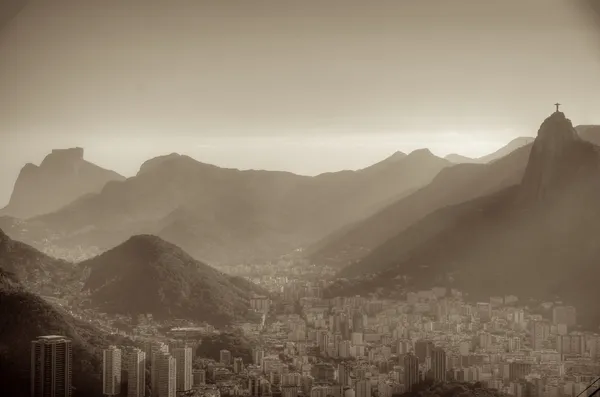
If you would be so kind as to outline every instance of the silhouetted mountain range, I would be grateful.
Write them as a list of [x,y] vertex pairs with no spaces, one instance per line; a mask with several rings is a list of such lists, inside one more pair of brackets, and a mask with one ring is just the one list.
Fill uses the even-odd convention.
[[456,154],[451,154],[446,156],[445,158],[453,163],[459,164],[464,163],[476,163],[483,164],[492,162],[497,160],[505,156],[522,147],[531,144],[535,138],[529,137],[520,137],[511,141],[505,146],[490,154],[483,156],[479,158],[471,158],[464,156]]
[[0,388],[2,395],[13,396],[25,396],[30,394],[31,341],[42,335],[62,335],[71,339],[73,344],[73,384],[76,389],[75,396],[86,397],[101,396],[101,349],[107,347],[115,338],[101,333],[89,325],[77,320],[53,307],[38,296],[26,291],[14,275],[0,268],[0,338]]
[[224,325],[234,320],[252,317],[250,312],[249,299],[255,293],[261,294],[265,292],[252,283],[242,279],[226,275],[192,258],[178,247],[155,236],[147,235],[133,236],[124,243],[92,259],[83,262],[79,265],[90,270],[90,274],[83,288],[91,293],[92,306],[103,312],[135,315],[148,313],[152,313],[155,318],[184,318],[204,321],[216,325]]
[[152,234],[160,236],[180,246],[194,256],[212,263],[237,263],[247,261],[269,259],[316,240],[344,225],[369,215],[431,181],[439,171],[451,163],[435,156],[427,150],[419,150],[405,156],[396,154],[376,165],[357,171],[344,171],[308,177],[282,172],[225,169],[199,162],[189,157],[173,154],[152,159],[142,165],[137,175],[124,181],[109,181],[98,194],[86,195],[55,212],[35,217],[25,222],[17,222],[7,217],[0,219],[0,226],[11,236],[41,249],[50,246],[72,249],[80,247],[96,246],[103,250],[117,245],[136,234]]
[[[377,289],[390,291],[407,280],[415,287],[445,284],[465,290],[475,297],[488,297],[495,294],[511,294],[549,299],[560,298],[577,306],[588,324],[600,324],[600,290],[595,282],[598,276],[597,262],[600,252],[597,242],[600,235],[600,148],[580,138],[569,120],[560,112],[555,112],[543,122],[533,145],[521,184],[503,189],[495,193],[456,205],[441,208],[413,224],[370,253],[354,267],[368,273],[373,269],[384,269],[379,275],[359,282],[345,292],[351,294]],[[334,288],[329,293],[345,293]]]
[[[461,164],[442,170],[431,183],[412,194],[399,200],[372,216],[339,230],[307,249],[307,256],[314,263],[345,267],[341,273],[345,276],[352,276],[362,272],[360,264],[352,264],[421,218],[436,210],[445,206],[456,204],[495,192],[512,185],[518,184],[522,178],[529,156],[530,146],[525,146],[494,162],[486,164]],[[376,271],[379,267],[371,270]]]
[[58,210],[78,198],[87,194],[99,192],[107,182],[124,180],[124,177],[112,171],[104,169],[84,160],[84,150],[80,148],[70,148],[72,149],[53,150],[51,154],[47,155],[39,166],[29,163],[22,168],[14,187],[9,203],[4,209],[0,210],[0,215],[7,215],[19,218],[28,218]]

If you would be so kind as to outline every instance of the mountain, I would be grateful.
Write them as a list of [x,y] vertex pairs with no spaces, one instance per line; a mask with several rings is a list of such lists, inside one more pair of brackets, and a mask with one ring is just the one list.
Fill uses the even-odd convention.
[[43,250],[48,248],[74,250],[93,247],[104,250],[114,247],[133,235],[142,234],[157,235],[181,247],[195,257],[212,264],[265,261],[311,243],[344,225],[373,214],[384,206],[429,183],[439,171],[451,164],[447,161],[437,157],[427,150],[418,150],[406,155],[396,154],[377,164],[358,171],[343,171],[310,177],[283,172],[227,169],[199,162],[187,156],[173,154],[152,159],[142,165],[137,175],[126,180],[108,182],[99,193],[84,196],[55,212],[36,217],[18,224],[8,218],[0,219],[0,225],[12,236]]
[[8,205],[0,211],[0,215],[7,215],[19,218],[27,218],[55,211],[70,203],[76,199],[87,194],[99,192],[107,182],[125,180],[122,176],[116,173],[97,166],[83,159],[84,152],[83,148],[54,149],[50,154],[46,156],[39,166],[29,163],[22,168],[16,182]]
[[52,306],[36,295],[29,292],[21,285],[16,276],[0,268],[0,338],[0,387],[3,395],[18,396],[29,395],[30,385],[31,341],[42,335],[62,335],[71,339],[73,346],[73,384],[76,389],[75,397],[101,396],[102,389],[100,376],[102,361],[101,349],[116,341],[113,337],[102,334],[91,326],[73,318]]
[[592,143],[596,145],[600,145],[600,125],[580,125],[575,128],[581,138]]
[[307,249],[307,254],[310,260],[315,263],[336,266],[347,266],[342,272],[343,277],[364,273],[359,264],[355,262],[383,243],[426,215],[442,207],[455,204],[489,194],[519,183],[525,170],[531,146],[525,146],[494,162],[486,164],[460,164],[443,169],[430,184],[388,206],[370,217],[340,229]]
[[43,295],[61,295],[70,289],[73,290],[79,288],[79,281],[82,275],[78,268],[74,265],[68,262],[50,257],[23,243],[10,239],[0,228],[0,269],[15,274],[20,281],[30,290]]
[[489,163],[497,160],[508,155],[509,154],[522,147],[531,144],[535,138],[529,137],[520,137],[512,140],[506,145],[494,152],[485,156],[478,158],[473,159],[468,157],[455,154],[450,154],[444,158],[454,163],[458,164],[465,163],[477,163],[481,164],[485,163]]
[[477,159],[471,158],[457,154],[450,154],[444,157],[444,158],[449,161],[455,164],[470,163],[477,163],[481,162]]
[[242,279],[226,275],[192,258],[178,247],[155,236],[147,235],[139,235],[132,237],[124,243],[94,258],[80,263],[81,267],[90,269],[90,274],[84,286],[84,290],[89,292],[92,306],[103,312],[129,314],[133,315],[151,313],[157,318],[185,318],[208,322],[215,325],[227,324],[235,320],[253,317],[250,311],[249,300],[252,294],[265,292],[252,283]]
[[559,298],[576,306],[584,325],[593,326],[600,324],[600,291],[597,287],[600,226],[600,149],[592,143],[582,140],[563,113],[555,112],[542,123],[532,148],[524,175],[521,183],[492,194],[435,211],[401,232],[373,251],[361,261],[360,266],[365,271],[371,267],[384,270],[371,277],[363,277],[352,284],[352,288],[338,290],[339,285],[329,290],[329,294],[347,293],[355,295],[361,291],[390,291],[406,286],[404,279],[414,288],[435,285],[446,285],[466,291],[475,299],[483,299],[496,294],[514,294],[518,296],[553,300]]

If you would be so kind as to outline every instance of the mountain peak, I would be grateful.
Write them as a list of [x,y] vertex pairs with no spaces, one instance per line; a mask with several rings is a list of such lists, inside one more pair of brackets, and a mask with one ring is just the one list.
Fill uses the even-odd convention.
[[530,198],[542,198],[553,191],[566,189],[567,185],[573,183],[576,178],[587,176],[589,170],[598,168],[598,157],[594,145],[584,141],[580,138],[572,123],[563,112],[557,111],[544,120],[539,129],[531,151],[528,164],[522,182],[522,193]]
[[58,149],[53,149],[50,154],[45,157],[41,164],[41,167],[52,165],[57,163],[64,164],[68,164],[75,163],[79,161],[83,161],[84,157],[84,149],[80,147],[74,147],[76,148]]
[[535,143],[539,145],[539,141],[543,141],[546,144],[554,145],[552,147],[557,147],[561,146],[565,143],[572,142],[580,139],[572,123],[563,112],[557,111],[543,121],[539,129]]
[[397,151],[395,152],[384,160],[385,161],[392,162],[400,160],[406,157],[407,155],[404,153],[400,151]]
[[421,149],[417,149],[408,154],[407,158],[418,158],[431,157],[435,157],[435,155],[427,148],[423,148]]

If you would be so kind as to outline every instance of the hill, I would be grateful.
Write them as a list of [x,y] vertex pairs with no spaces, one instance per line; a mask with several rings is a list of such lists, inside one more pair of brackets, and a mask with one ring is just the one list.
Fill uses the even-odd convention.
[[327,237],[307,250],[308,257],[314,263],[348,267],[344,269],[343,276],[350,276],[362,273],[360,265],[352,264],[421,218],[438,209],[489,194],[519,183],[523,175],[531,146],[525,146],[494,162],[487,164],[461,164],[446,168],[439,173],[430,184],[388,206],[374,215],[341,229]]
[[530,137],[520,137],[512,140],[506,145],[494,152],[490,154],[483,156],[479,158],[471,158],[464,156],[456,154],[450,154],[444,158],[456,164],[467,163],[476,163],[480,164],[489,163],[495,161],[508,155],[521,147],[529,145],[533,142],[534,138]]
[[30,379],[31,341],[42,335],[62,335],[71,339],[73,344],[73,384],[76,389],[75,397],[93,397],[102,395],[101,378],[101,349],[116,341],[100,333],[92,327],[59,311],[38,296],[26,291],[13,274],[0,269],[0,340],[0,388],[4,395],[19,396],[29,395]]
[[543,122],[533,145],[521,183],[484,197],[440,209],[412,225],[370,253],[359,265],[362,269],[384,269],[369,280],[364,278],[353,285],[352,290],[329,290],[330,294],[348,293],[355,294],[368,291],[393,291],[406,280],[414,287],[446,285],[465,290],[476,299],[498,294],[514,294],[518,296],[546,299],[561,299],[576,306],[585,325],[600,325],[600,293],[595,281],[599,275],[596,265],[600,250],[596,242],[600,235],[600,208],[597,204],[600,199],[600,149],[591,143],[582,140],[563,113],[557,111]]
[[250,282],[221,273],[207,265],[195,260],[178,247],[155,236],[147,235],[133,236],[122,244],[94,258],[80,263],[81,267],[90,269],[90,273],[83,290],[91,292],[91,305],[101,311],[109,313],[137,314],[152,313],[156,319],[179,318],[205,321],[214,325],[224,325],[234,320],[254,317],[250,311],[249,300],[254,293],[265,293],[259,288]]
[[84,195],[99,192],[105,184],[111,181],[117,181],[124,180],[124,177],[112,171],[104,169],[83,159],[84,152],[83,148],[56,149],[46,156],[39,166],[29,163],[22,168],[17,179],[8,205],[0,211],[0,215],[27,218],[55,211]]
[[82,276],[82,272],[74,265],[68,262],[50,257],[31,247],[26,244],[10,239],[0,228],[0,269],[12,273],[30,290],[43,295],[47,295],[60,296],[66,293],[75,291],[80,288],[79,282]]
[[370,215],[389,203],[430,182],[439,171],[451,163],[425,150],[419,150],[405,156],[394,155],[378,164],[356,171],[342,171],[309,177],[280,172],[226,169],[199,162],[189,157],[173,154],[152,159],[142,165],[137,175],[124,181],[114,181],[107,183],[100,193],[86,196],[53,213],[40,216],[7,230],[10,235],[41,249],[48,246],[74,250],[89,247],[106,250],[136,234],[154,234],[182,247],[193,256],[213,264],[264,261],[310,243],[346,224]]

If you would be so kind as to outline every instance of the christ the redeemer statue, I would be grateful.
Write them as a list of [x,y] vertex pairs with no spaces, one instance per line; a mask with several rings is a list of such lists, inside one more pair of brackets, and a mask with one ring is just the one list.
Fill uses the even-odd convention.
[[558,103],[557,103],[555,104],[556,108],[556,112],[559,112],[559,106],[562,104]]

